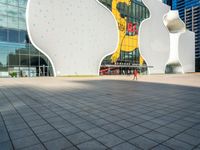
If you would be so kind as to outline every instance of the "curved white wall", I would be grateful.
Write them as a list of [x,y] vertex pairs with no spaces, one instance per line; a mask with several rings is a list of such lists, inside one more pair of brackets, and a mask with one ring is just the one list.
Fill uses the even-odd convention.
[[105,56],[114,52],[117,46],[118,40],[118,29],[117,24],[111,12],[97,1],[95,0],[29,0],[27,8],[27,21],[28,31],[32,44],[47,56],[53,65],[54,71],[55,76],[72,75],[98,75],[101,61]]
[[150,74],[159,73],[165,73],[165,71],[166,63],[169,57],[170,48],[170,44],[169,33],[166,27],[163,22],[163,17],[170,9],[170,7],[164,4],[159,0],[142,0],[145,6],[149,9],[150,13],[150,18],[147,19],[142,22],[139,29],[139,49],[142,56],[146,62],[148,66],[153,66],[153,68],[149,68],[148,70]]
[[182,66],[184,73],[189,72],[195,72],[195,36],[194,32],[189,31],[185,31],[187,32],[182,33],[179,38],[178,48],[179,52],[179,58],[180,62],[182,65]]

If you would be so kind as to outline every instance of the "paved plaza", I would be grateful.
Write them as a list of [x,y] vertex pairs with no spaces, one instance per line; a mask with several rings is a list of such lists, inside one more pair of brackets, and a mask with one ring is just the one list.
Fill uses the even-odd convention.
[[10,150],[14,149],[19,150],[95,150],[169,150],[200,150],[200,74],[192,74],[188,75],[171,75],[143,76],[139,77],[139,81],[133,81],[131,76],[121,76],[81,78],[32,78],[10,79],[0,79],[0,150]]

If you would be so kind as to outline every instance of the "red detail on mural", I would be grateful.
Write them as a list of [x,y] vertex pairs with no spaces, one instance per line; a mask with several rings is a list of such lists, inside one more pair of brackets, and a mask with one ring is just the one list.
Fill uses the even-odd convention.
[[135,23],[130,23],[132,22],[128,23],[128,32],[134,32],[138,33],[137,26],[137,24]]

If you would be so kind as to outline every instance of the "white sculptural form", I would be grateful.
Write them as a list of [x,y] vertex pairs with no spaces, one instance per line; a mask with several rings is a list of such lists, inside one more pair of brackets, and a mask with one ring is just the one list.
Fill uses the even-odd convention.
[[170,43],[170,55],[167,64],[166,72],[173,73],[177,73],[194,72],[195,70],[195,55],[194,40],[195,36],[193,32],[187,30],[184,22],[180,19],[178,11],[169,11],[164,17],[164,23],[166,27],[167,27],[169,31]]
[[165,73],[165,67],[169,56],[170,44],[169,34],[167,29],[163,23],[163,16],[170,11],[170,7],[162,3],[161,1],[157,0],[143,0],[144,5],[147,7],[150,13],[150,17],[142,22],[139,29],[139,47],[140,53],[144,59],[148,66],[152,66],[154,68],[149,68],[148,70],[150,74],[155,73]]
[[139,31],[139,47],[141,54],[144,58],[148,66],[153,66],[148,70],[150,74],[155,73],[165,73],[165,72],[173,73],[182,72],[180,73],[189,72],[194,72],[195,66],[195,54],[194,49],[195,51],[194,44],[195,42],[194,37],[194,33],[187,30],[186,29],[184,22],[180,19],[177,11],[170,11],[170,7],[165,4],[160,0],[143,0],[143,2],[150,12],[150,17],[142,22]]
[[27,28],[30,39],[33,45],[48,57],[52,64],[55,76],[74,75],[98,75],[100,67],[101,62],[105,56],[110,54],[114,52],[117,46],[118,40],[118,30],[117,23],[109,9],[108,9],[96,0],[29,0],[26,14]]

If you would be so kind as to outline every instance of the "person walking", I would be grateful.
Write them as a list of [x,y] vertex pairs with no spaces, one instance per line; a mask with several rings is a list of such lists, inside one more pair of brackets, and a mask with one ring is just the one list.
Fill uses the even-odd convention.
[[137,80],[138,72],[136,68],[133,73],[134,78],[133,79],[133,80]]

